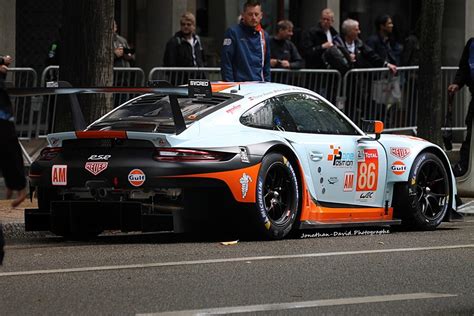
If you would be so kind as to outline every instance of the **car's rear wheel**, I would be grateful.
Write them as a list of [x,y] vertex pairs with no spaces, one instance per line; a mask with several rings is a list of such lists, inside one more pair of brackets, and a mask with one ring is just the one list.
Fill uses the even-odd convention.
[[257,181],[256,192],[256,203],[254,209],[254,222],[260,237],[267,239],[280,239],[285,237],[290,232],[298,214],[298,181],[293,167],[288,159],[282,155],[277,153],[270,153],[263,158]]
[[431,153],[421,153],[415,160],[410,171],[408,183],[400,187],[395,197],[395,215],[402,218],[402,224],[407,227],[424,230],[433,230],[440,224],[448,211],[452,196],[450,189],[448,174],[441,160],[435,155]]

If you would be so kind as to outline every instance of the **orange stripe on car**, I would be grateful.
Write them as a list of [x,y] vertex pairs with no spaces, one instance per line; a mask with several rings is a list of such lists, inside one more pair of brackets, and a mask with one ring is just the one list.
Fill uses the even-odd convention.
[[99,138],[106,139],[114,138],[122,139],[126,139],[127,137],[126,131],[76,131],[75,133],[77,138],[86,139],[86,138],[91,139]]
[[[235,170],[219,172],[198,174],[183,175],[177,176],[171,176],[174,178],[207,178],[218,179],[224,181],[231,190],[235,200],[239,202],[254,203],[256,202],[256,188],[258,173],[260,169],[261,163],[260,163],[253,166],[245,168]],[[241,180],[244,176],[245,173],[248,177],[246,177],[248,186],[244,197],[243,190]]]
[[219,92],[224,90],[238,85],[240,83],[236,83],[232,82],[231,83],[227,82],[220,82],[216,83],[211,83],[212,92],[214,93]]

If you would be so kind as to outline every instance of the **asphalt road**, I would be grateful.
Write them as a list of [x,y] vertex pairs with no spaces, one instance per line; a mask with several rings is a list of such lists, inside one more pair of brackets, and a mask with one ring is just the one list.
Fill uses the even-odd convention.
[[237,313],[265,315],[364,314],[420,315],[427,314],[474,314],[474,217],[467,217],[464,222],[443,223],[437,231],[427,232],[391,231],[376,229],[340,231],[335,238],[332,231],[305,232],[313,237],[270,242],[242,241],[232,245],[222,245],[219,240],[198,240],[194,238],[164,234],[102,236],[92,242],[73,242],[54,237],[9,241],[6,260],[0,270],[0,315],[65,314],[79,314],[130,315],[168,312],[172,315],[208,313]]

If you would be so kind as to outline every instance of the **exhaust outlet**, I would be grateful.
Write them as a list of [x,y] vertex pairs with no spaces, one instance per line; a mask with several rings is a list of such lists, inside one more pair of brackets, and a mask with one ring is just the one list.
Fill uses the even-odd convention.
[[90,191],[91,196],[95,199],[97,198],[97,190],[95,188],[91,188]]
[[97,190],[97,194],[99,198],[103,199],[107,197],[108,193],[106,189],[104,188],[100,188]]

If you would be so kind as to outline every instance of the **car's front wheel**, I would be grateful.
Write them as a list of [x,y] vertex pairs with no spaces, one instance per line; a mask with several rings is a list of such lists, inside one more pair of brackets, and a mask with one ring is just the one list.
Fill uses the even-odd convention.
[[402,218],[402,224],[407,227],[424,230],[433,230],[440,224],[448,211],[452,196],[450,189],[448,174],[441,160],[435,155],[431,153],[421,153],[415,160],[410,171],[408,183],[400,188],[395,198],[395,214]]
[[257,181],[256,192],[256,203],[254,209],[254,223],[261,237],[268,239],[280,239],[285,237],[290,232],[298,214],[298,181],[293,167],[288,159],[283,155],[276,153],[270,153],[263,158]]

